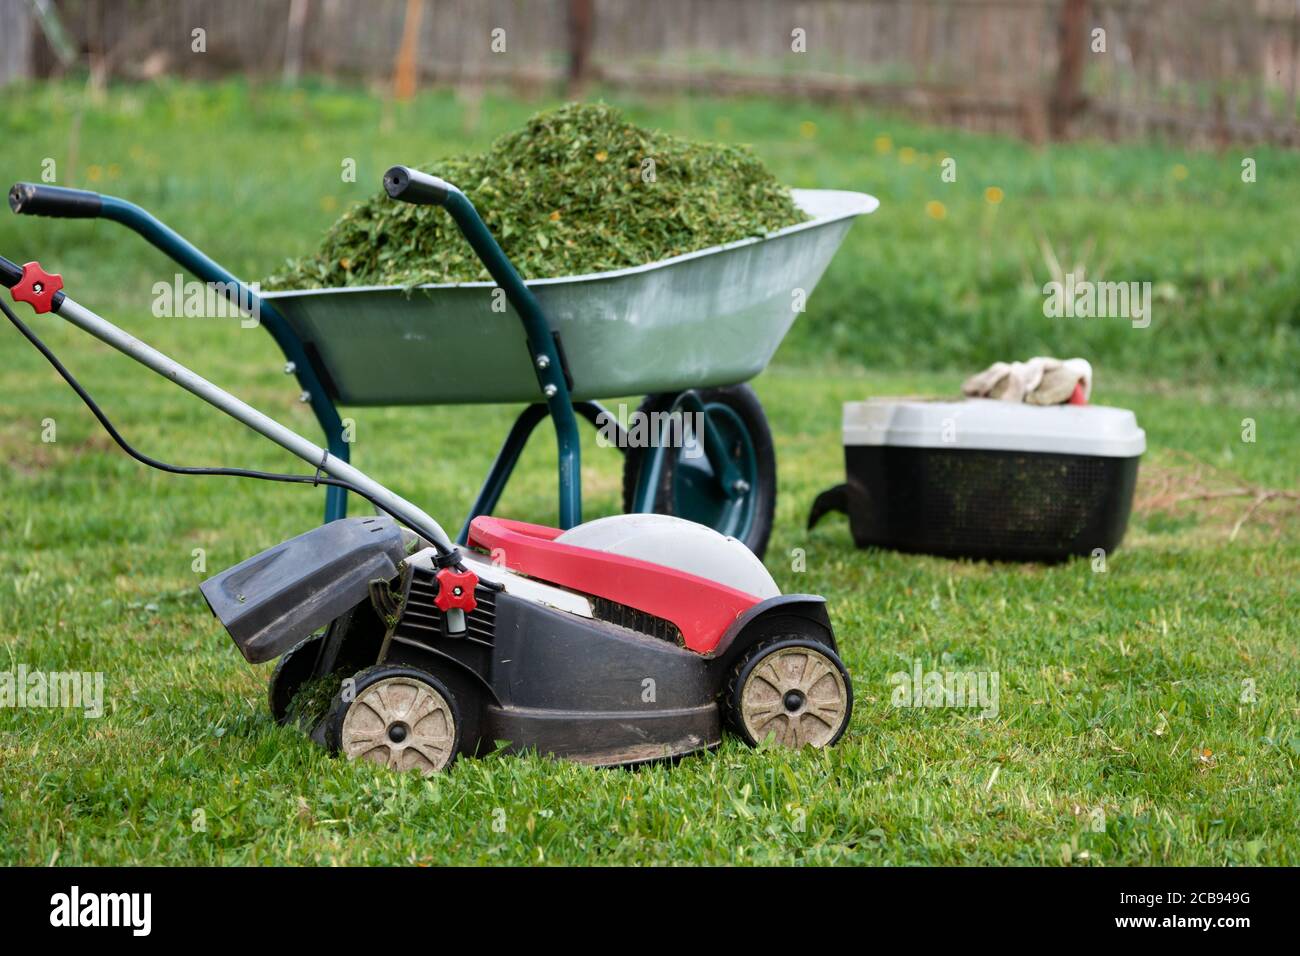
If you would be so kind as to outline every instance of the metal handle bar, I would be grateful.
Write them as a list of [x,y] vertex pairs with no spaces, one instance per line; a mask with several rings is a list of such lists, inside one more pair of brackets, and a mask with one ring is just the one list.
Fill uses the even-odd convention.
[[[341,420],[303,343],[270,301],[263,299],[226,269],[205,254],[182,236],[141,207],[115,196],[68,188],[19,182],[10,189],[9,202],[14,213],[71,218],[101,218],[116,222],[134,231],[178,264],[205,282],[217,283],[227,297],[238,304],[257,302],[262,322],[281,349],[324,431],[332,453],[346,461],[350,447],[342,440]],[[346,494],[342,488],[327,488],[326,520],[341,517],[346,511]]]
[[352,466],[281,424],[61,293],[54,308],[56,313],[87,333],[161,375],[297,456],[326,474],[349,483],[366,494],[373,502],[446,553],[455,554],[457,549],[439,523],[425,512]]

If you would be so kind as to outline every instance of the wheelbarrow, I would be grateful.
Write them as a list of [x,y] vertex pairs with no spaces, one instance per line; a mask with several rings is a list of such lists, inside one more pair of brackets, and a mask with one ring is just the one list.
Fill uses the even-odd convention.
[[[747,381],[765,368],[856,217],[874,211],[878,201],[864,194],[831,190],[792,190],[794,201],[811,219],[772,233],[632,268],[523,282],[465,194],[449,183],[397,166],[383,180],[391,196],[445,207],[494,281],[414,287],[366,287],[259,293],[145,210],[116,196],[23,182],[9,192],[15,213],[68,218],[105,218],[132,229],[183,267],[257,315],[275,339],[326,437],[329,453],[347,463],[350,452],[337,406],[524,403],[460,529],[457,542],[467,542],[473,518],[493,513],[533,429],[548,415],[554,427],[558,452],[559,526],[566,530],[583,522],[578,419],[589,421],[624,452],[623,505],[625,512],[674,514],[736,538],[761,557],[771,531],[776,493],[775,453],[766,417]],[[637,413],[649,429],[628,429],[597,400],[647,394]],[[334,485],[326,491],[325,522],[347,515],[347,489]]]

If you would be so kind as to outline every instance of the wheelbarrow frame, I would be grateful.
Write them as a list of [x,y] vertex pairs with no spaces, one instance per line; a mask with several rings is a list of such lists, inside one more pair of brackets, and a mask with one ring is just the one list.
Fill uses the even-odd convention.
[[[398,174],[406,195],[389,190],[395,199],[444,207],[515,311],[522,325],[538,387],[537,401],[524,406],[504,439],[456,538],[464,544],[473,518],[494,511],[533,431],[543,418],[551,418],[556,440],[559,527],[568,529],[582,522],[579,417],[615,439],[614,444],[626,454],[625,436],[614,417],[595,400],[574,401],[573,384],[560,339],[535,296],[517,272],[466,195],[453,185],[403,167],[393,167],[385,177],[386,186]],[[19,182],[10,191],[10,205],[16,213],[66,218],[104,218],[129,228],[201,281],[215,285],[234,305],[254,310],[286,358],[285,371],[294,375],[325,436],[329,452],[344,463],[351,457],[339,410],[331,396],[329,372],[322,359],[299,334],[271,297],[264,297],[147,210],[119,197],[60,187]],[[725,445],[708,413],[695,419],[703,423],[700,445],[726,498],[736,498],[748,486],[726,454]],[[656,511],[656,480],[672,452],[662,436],[649,445],[631,500],[632,511]],[[331,486],[326,493],[324,521],[328,522],[347,515],[347,491]],[[695,389],[689,387],[678,394],[673,408],[698,412],[706,407]]]
[[[581,522],[580,442],[575,408],[565,376],[563,360],[542,310],[466,196],[458,191],[444,206],[502,289],[522,322],[538,379],[540,402],[524,407],[506,437],[460,532],[459,543],[465,543],[471,519],[494,509],[534,428],[548,414],[554,424],[558,456],[559,517],[561,526],[567,529]],[[277,307],[175,230],[138,205],[113,195],[20,182],[11,189],[10,204],[15,213],[67,218],[103,218],[127,227],[203,282],[216,284],[235,304],[251,304],[286,359],[286,370],[294,375],[325,436],[329,452],[344,463],[350,460],[350,444],[345,441],[341,415],[325,387],[322,372]],[[323,518],[328,522],[347,515],[347,490],[338,487],[328,487]],[[604,409],[593,402],[577,403],[581,415],[595,426]]]

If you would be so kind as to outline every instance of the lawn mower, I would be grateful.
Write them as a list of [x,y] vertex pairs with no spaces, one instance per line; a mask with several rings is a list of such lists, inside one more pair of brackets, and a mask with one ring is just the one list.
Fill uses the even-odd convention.
[[[269,687],[271,711],[282,723],[302,720],[298,701],[325,688],[329,703],[306,727],[314,738],[346,756],[428,773],[444,769],[459,755],[483,754],[505,740],[510,751],[535,751],[600,766],[645,762],[717,746],[725,722],[748,744],[826,747],[840,739],[852,714],[852,690],[822,597],[781,593],[759,559],[742,542],[703,525],[664,514],[615,515],[560,530],[481,514],[470,522],[464,545],[453,542],[436,520],[339,457],[300,436],[74,301],[62,290],[62,279],[32,262],[20,266],[0,256],[0,282],[39,313],[53,313],[179,385],[310,464],[312,476],[170,465],[135,450],[41,339],[3,302],[3,312],[73,388],[119,446],[146,465],[175,473],[236,476],[341,488],[372,502],[376,516],[339,518],[263,552],[203,582],[200,591],[245,658],[254,664],[279,658]],[[438,178],[397,166],[384,177],[389,194],[405,201],[444,205],[461,192]],[[547,386],[546,366],[538,365],[539,384]]]

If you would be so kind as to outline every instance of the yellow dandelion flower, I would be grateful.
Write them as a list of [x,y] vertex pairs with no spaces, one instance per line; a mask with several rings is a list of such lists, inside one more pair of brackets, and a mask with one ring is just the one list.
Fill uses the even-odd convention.
[[556,210],[550,213],[549,216],[550,221],[557,222],[561,219],[561,215],[560,211]]
[[1177,164],[1172,167],[1171,173],[1172,177],[1175,181],[1182,181],[1188,178],[1189,172],[1186,166],[1182,164]]
[[947,211],[945,205],[941,202],[937,200],[931,200],[926,205],[925,209],[928,216],[936,221],[946,219]]
[[892,140],[890,136],[883,134],[876,137],[874,143],[876,152],[882,155],[890,153],[893,147]]
[[799,127],[800,135],[806,139],[811,139],[815,137],[817,132],[817,127],[814,122],[805,120],[801,122]]
[[101,166],[93,164],[87,167],[87,178],[93,182],[97,182],[101,179],[102,173]]
[[1004,199],[1004,193],[1001,188],[994,186],[990,186],[985,189],[984,193],[985,201],[992,205],[997,205]]
[[608,153],[604,150],[599,150],[595,155],[596,161],[601,163],[605,162],[608,158]]
[[917,153],[913,147],[902,147],[898,153],[898,158],[901,163],[910,165],[915,162]]

